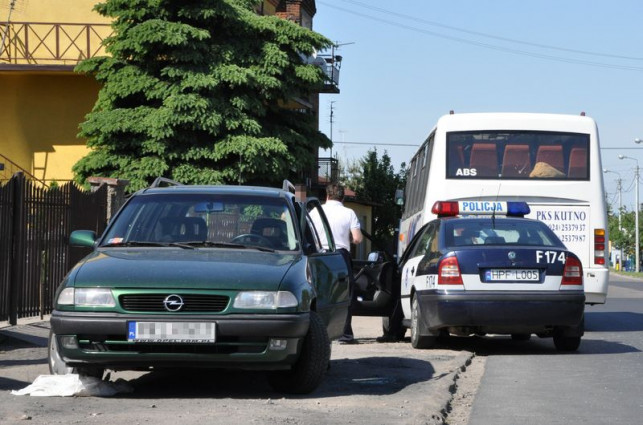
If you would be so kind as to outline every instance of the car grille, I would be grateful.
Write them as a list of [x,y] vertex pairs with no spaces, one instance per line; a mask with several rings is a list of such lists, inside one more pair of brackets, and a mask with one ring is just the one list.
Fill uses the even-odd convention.
[[265,337],[229,337],[221,336],[217,338],[216,344],[153,344],[139,343],[133,344],[127,343],[127,338],[123,335],[106,335],[102,336],[92,335],[78,335],[79,347],[84,351],[89,352],[136,353],[159,354],[257,354],[264,353],[267,349],[269,338]]
[[[222,295],[189,294],[185,295],[179,294],[183,300],[184,306],[175,312],[180,313],[211,312],[220,312],[226,309],[229,302],[229,297]],[[164,306],[164,301],[169,294],[128,294],[119,296],[119,302],[123,309],[128,311],[145,312],[167,312]]]

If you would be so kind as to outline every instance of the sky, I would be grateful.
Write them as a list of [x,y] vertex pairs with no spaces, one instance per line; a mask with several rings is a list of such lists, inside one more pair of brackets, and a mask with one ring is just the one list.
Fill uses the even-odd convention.
[[[319,156],[335,156],[342,162],[362,159],[369,149],[376,148],[380,158],[386,151],[397,173],[402,162],[408,162],[440,117],[452,110],[456,113],[481,112],[523,112],[577,114],[584,112],[597,122],[601,145],[602,167],[610,171],[603,175],[609,204],[618,209],[617,179],[622,179],[622,204],[631,212],[635,204],[635,167],[643,165],[643,145],[633,141],[643,137],[643,0],[542,0],[536,1],[482,0],[316,0],[317,11],[312,28],[337,44],[335,53],[342,56],[339,86],[341,93],[320,95],[320,129],[334,141],[333,151],[321,150]],[[330,122],[331,108],[333,112],[332,135]],[[634,158],[620,160],[619,154]]]

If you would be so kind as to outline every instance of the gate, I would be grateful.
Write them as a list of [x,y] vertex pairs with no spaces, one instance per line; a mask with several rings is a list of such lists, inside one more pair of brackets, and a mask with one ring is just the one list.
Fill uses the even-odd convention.
[[90,193],[82,191],[72,182],[56,188],[39,187],[18,172],[0,190],[0,321],[8,321],[15,326],[18,318],[40,316],[51,313],[55,290],[69,269],[92,249],[69,247],[68,236],[75,229],[95,230],[100,235],[106,226],[107,208],[107,186],[101,186],[97,191]]

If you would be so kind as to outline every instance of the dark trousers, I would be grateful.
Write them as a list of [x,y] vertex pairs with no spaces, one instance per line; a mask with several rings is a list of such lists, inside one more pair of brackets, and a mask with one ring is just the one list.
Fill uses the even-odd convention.
[[341,253],[348,268],[349,286],[349,304],[348,311],[343,331],[343,335],[347,337],[353,337],[353,332],[351,323],[352,321],[352,313],[353,307],[357,301],[356,300],[354,286],[355,288],[355,282],[352,267],[352,259],[349,251],[345,249],[341,248],[337,251]]

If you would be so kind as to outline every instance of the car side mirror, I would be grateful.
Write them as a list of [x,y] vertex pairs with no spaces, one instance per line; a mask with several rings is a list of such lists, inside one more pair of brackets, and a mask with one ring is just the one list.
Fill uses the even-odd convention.
[[368,256],[368,262],[374,263],[383,261],[383,259],[379,252],[370,252]]
[[403,189],[397,189],[395,192],[394,199],[395,197],[395,204],[399,206],[403,206],[404,204],[404,193]]
[[94,231],[86,230],[77,230],[70,233],[69,245],[77,247],[93,247],[97,237],[96,233]]

